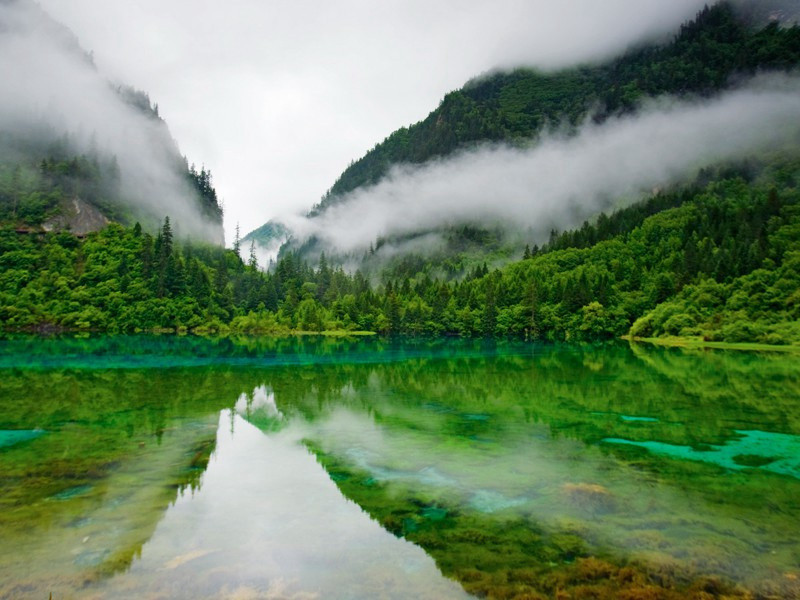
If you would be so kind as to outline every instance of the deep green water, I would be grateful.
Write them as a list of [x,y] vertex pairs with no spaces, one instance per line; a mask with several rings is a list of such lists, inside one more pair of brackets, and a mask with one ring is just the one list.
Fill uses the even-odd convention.
[[800,360],[795,355],[671,349],[615,344],[603,346],[560,346],[445,340],[435,342],[301,338],[270,340],[212,340],[166,337],[0,340],[0,598],[140,598],[456,598],[474,594],[500,598],[617,598],[800,597]]

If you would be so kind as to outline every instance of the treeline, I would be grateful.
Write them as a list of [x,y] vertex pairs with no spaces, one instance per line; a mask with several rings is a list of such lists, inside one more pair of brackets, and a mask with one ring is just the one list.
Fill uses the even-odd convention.
[[168,217],[155,236],[144,232],[139,224],[129,229],[115,223],[81,240],[67,232],[22,234],[12,229],[0,231],[0,320],[7,329],[32,329],[47,327],[109,331],[125,331],[171,329],[193,329],[229,323],[236,315],[234,287],[240,291],[246,286],[246,278],[262,279],[253,266],[249,268],[233,252],[216,246],[175,242]]
[[420,335],[513,336],[558,340],[597,340],[628,334],[643,336],[701,336],[712,340],[792,343],[800,341],[800,163],[786,163],[771,167],[753,183],[739,177],[716,180],[700,188],[660,195],[569,232],[554,234],[548,244],[528,253],[529,257],[499,270],[477,267],[463,281],[443,282],[419,273],[373,285],[358,271],[351,275],[328,263],[324,254],[314,269],[291,252],[282,258],[272,274],[259,271],[253,249],[246,263],[235,252],[215,247],[175,243],[168,219],[156,235],[114,225],[81,241],[66,233],[36,236],[4,231],[0,237],[0,319],[7,328],[35,328],[43,325],[112,331],[171,329],[264,333],[335,330]]
[[446,95],[437,109],[421,122],[396,131],[362,157],[349,165],[312,213],[318,212],[358,187],[375,183],[386,174],[393,164],[423,162],[481,142],[499,142],[524,143],[551,126],[577,126],[592,112],[595,121],[634,110],[643,97],[668,94],[681,96],[691,94],[709,95],[731,85],[734,77],[758,72],[793,69],[800,63],[800,27],[781,27],[776,22],[758,31],[739,18],[731,4],[722,2],[702,10],[693,21],[684,25],[669,44],[638,49],[603,65],[579,67],[552,73],[545,73],[523,69],[508,73],[500,73],[470,82],[463,88]]
[[192,188],[197,192],[200,202],[200,208],[203,215],[210,218],[215,222],[222,222],[223,214],[223,210],[212,182],[212,172],[203,166],[199,172],[193,163],[191,166],[187,166],[185,171],[188,180]]

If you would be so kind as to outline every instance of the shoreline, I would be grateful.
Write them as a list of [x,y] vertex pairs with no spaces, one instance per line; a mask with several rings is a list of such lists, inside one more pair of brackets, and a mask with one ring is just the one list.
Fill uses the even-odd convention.
[[730,350],[757,352],[767,352],[800,353],[800,345],[774,345],[752,342],[722,342],[706,341],[700,338],[682,337],[647,338],[628,336],[623,336],[621,339],[634,343],[638,343],[649,344],[664,347],[668,347],[694,349],[707,349]]
[[331,337],[361,337],[378,336],[377,332],[361,330],[329,330],[317,331],[295,330],[269,331],[242,331],[229,329],[221,330],[205,330],[201,328],[189,329],[181,327],[175,328],[158,328],[128,331],[112,331],[97,329],[79,329],[60,327],[53,327],[39,328],[8,329],[0,328],[0,337],[10,335],[26,335],[44,337],[67,335],[83,336],[90,335],[105,335],[109,336],[122,335],[162,335],[212,337],[232,337],[236,336],[282,338],[289,337],[308,337],[312,336]]

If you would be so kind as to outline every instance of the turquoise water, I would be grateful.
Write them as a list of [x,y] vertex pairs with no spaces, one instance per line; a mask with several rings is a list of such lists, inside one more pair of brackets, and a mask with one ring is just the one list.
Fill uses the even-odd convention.
[[41,430],[0,430],[0,448],[8,446],[12,446],[16,444],[35,439],[45,432]]
[[757,468],[800,479],[800,436],[760,431],[747,431],[733,430],[738,437],[720,446],[710,445],[697,449],[692,447],[676,445],[655,441],[634,441],[611,438],[603,439],[604,442],[615,444],[628,444],[644,448],[654,453],[682,460],[689,460],[707,462],[729,469]]
[[797,357],[790,355],[691,351],[611,344],[602,346],[555,346],[492,342],[309,338],[216,340],[164,336],[0,340],[0,598],[113,598],[366,598],[529,597],[658,598],[766,596],[788,598],[800,596],[800,477],[800,381]]

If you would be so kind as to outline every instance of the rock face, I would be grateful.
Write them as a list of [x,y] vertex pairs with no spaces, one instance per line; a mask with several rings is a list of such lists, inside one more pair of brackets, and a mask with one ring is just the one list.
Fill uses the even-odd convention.
[[800,6],[796,0],[737,0],[734,5],[742,16],[752,24],[758,26],[762,26],[772,22],[778,23],[784,26],[788,26],[800,22]]
[[75,196],[71,201],[66,203],[60,214],[46,221],[42,226],[45,231],[64,230],[68,230],[76,235],[85,235],[90,232],[97,231],[108,225],[109,221],[97,208],[81,199]]

